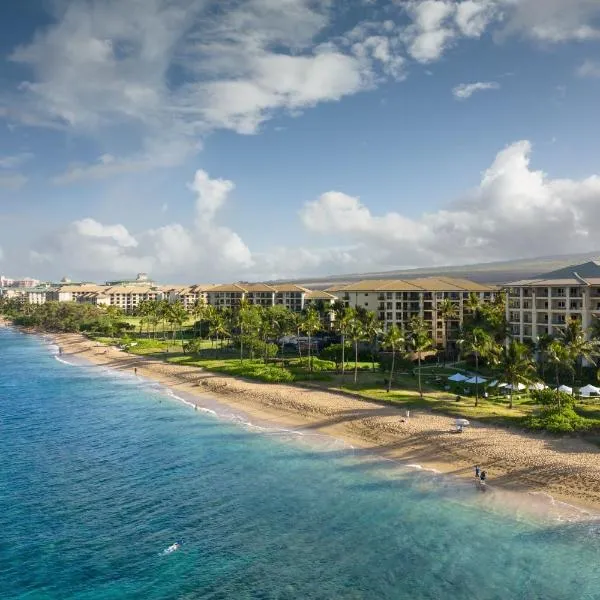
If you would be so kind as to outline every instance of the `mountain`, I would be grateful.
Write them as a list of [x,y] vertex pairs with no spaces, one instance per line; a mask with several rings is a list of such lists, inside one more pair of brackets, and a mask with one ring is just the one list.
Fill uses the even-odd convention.
[[271,283],[295,283],[313,289],[322,289],[336,285],[342,285],[364,279],[407,279],[426,276],[441,276],[464,277],[480,283],[497,284],[505,284],[511,281],[530,278],[571,265],[598,259],[600,255],[600,251],[586,253],[551,256],[465,265],[397,270],[379,272],[344,274],[346,275],[335,275],[319,278],[288,280],[280,280]]

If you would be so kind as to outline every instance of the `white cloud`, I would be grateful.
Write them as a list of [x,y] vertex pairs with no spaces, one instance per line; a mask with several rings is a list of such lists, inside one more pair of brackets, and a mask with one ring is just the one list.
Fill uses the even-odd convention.
[[[245,134],[257,133],[261,124],[279,111],[297,112],[323,102],[335,101],[372,86],[377,69],[382,75],[398,77],[403,62],[384,38],[367,42],[368,50],[360,56],[317,41],[330,22],[330,0],[230,0],[226,11],[216,9],[216,0],[91,0],[87,2],[66,2],[53,25],[37,32],[32,41],[15,49],[10,59],[30,69],[31,77],[10,95],[4,95],[4,114],[32,122],[49,123],[86,135],[98,135],[107,128],[127,126],[141,134],[141,152],[106,162],[101,160],[90,165],[75,165],[54,179],[59,184],[170,165],[181,160],[197,147],[198,140],[212,129],[224,128]],[[165,130],[171,133],[168,141],[187,150],[173,152],[173,158],[155,157],[164,143]]]
[[16,155],[8,156],[0,156],[0,168],[5,169],[13,169],[17,168],[21,166],[33,158],[33,154],[29,153],[21,153]]
[[504,25],[501,35],[520,34],[543,43],[560,43],[570,41],[584,41],[600,38],[600,28],[598,20],[600,16],[600,4],[595,0],[542,0],[496,0],[499,6],[504,12]]
[[175,223],[133,234],[122,224],[105,225],[92,218],[87,218],[74,222],[41,243],[39,249],[34,249],[30,258],[34,263],[46,262],[62,264],[65,270],[79,274],[90,274],[103,277],[109,274],[124,275],[139,271],[146,271],[167,277],[199,270],[219,278],[235,269],[243,270],[253,267],[254,261],[251,252],[237,233],[216,222],[217,213],[223,207],[234,188],[233,182],[222,179],[211,179],[206,172],[198,170],[189,188],[197,195],[194,208],[195,219],[190,227]]
[[16,191],[20,189],[27,183],[28,179],[26,176],[16,173],[8,173],[6,174],[0,173],[0,189],[7,189],[12,191]]
[[595,62],[590,60],[586,60],[577,70],[577,75],[581,77],[600,78],[600,62]]
[[488,90],[496,90],[500,88],[500,84],[496,82],[474,82],[476,83],[464,84],[466,83],[460,84],[453,88],[452,92],[455,98],[459,100],[469,99],[476,92]]
[[328,192],[315,201],[306,204],[301,213],[302,221],[309,230],[323,235],[338,236],[355,245],[354,255],[358,262],[363,255],[373,256],[381,268],[396,266],[414,266],[468,262],[589,250],[600,224],[600,176],[594,176],[579,181],[550,179],[543,172],[530,169],[531,144],[525,140],[509,146],[499,153],[491,166],[484,174],[478,187],[461,200],[435,212],[427,213],[416,219],[394,212],[377,217],[357,198],[338,192]]

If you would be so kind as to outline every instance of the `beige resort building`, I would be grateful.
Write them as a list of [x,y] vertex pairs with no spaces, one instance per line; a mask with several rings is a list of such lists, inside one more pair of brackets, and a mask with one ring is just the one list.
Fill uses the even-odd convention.
[[456,339],[456,335],[464,319],[466,301],[471,293],[478,295],[482,302],[488,302],[494,299],[499,290],[495,286],[483,285],[466,279],[445,277],[427,277],[418,279],[396,280],[365,280],[340,287],[329,288],[329,292],[336,295],[347,307],[362,307],[377,314],[385,329],[394,323],[404,330],[413,317],[422,318],[429,327],[434,341],[440,345],[444,342],[444,323],[438,309],[441,302],[448,297],[457,307],[457,318],[449,322],[448,339],[451,345]]
[[580,320],[583,328],[587,330],[595,316],[600,316],[600,262],[591,261],[586,263],[571,266],[541,275],[534,279],[523,280],[510,283],[506,285],[507,297],[506,316],[512,335],[521,341],[534,340],[543,335],[554,335],[572,318]]

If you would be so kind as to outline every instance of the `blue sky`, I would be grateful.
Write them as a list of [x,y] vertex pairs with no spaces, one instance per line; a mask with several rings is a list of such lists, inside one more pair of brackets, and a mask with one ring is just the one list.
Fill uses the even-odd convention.
[[148,271],[163,281],[220,281],[304,276],[481,261],[600,249],[596,233],[600,228],[600,3],[596,0],[343,0],[23,0],[0,7],[0,272],[15,276],[102,278]]

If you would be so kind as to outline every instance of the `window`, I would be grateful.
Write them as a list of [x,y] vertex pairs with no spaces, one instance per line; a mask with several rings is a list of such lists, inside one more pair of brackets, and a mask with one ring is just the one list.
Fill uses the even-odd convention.
[[386,295],[386,299],[392,299],[393,295],[391,292],[387,292]]
[[391,312],[388,312],[386,315],[386,320],[391,321],[393,318],[393,316]]

